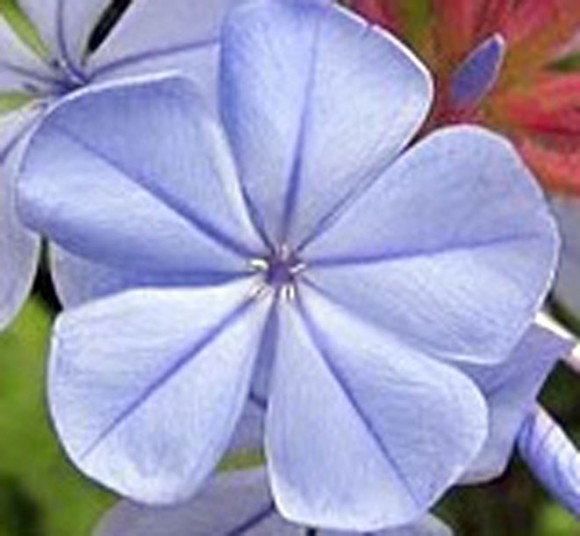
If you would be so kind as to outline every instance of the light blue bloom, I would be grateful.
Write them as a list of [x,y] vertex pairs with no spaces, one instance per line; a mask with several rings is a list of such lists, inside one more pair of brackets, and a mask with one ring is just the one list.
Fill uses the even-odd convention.
[[528,416],[536,408],[536,401],[543,386],[558,361],[567,357],[572,350],[573,342],[538,326],[534,326],[519,343],[508,359],[499,364],[490,366],[460,365],[463,371],[471,377],[480,388],[486,399],[490,412],[490,430],[484,446],[475,461],[461,479],[463,483],[472,483],[485,482],[499,476],[504,472],[513,452],[518,435]]
[[[128,501],[121,501],[104,516],[95,531],[94,536],[224,536],[228,535],[247,536],[328,536],[357,536],[363,533],[324,531],[310,529],[307,533],[305,528],[297,526],[286,521],[277,512],[268,487],[265,470],[256,469],[223,473],[213,478],[193,500],[182,505],[165,508],[149,508],[137,505]],[[365,536],[452,536],[452,531],[431,515],[421,521],[410,526],[370,533],[366,531]]]
[[[480,386],[490,407],[490,433],[477,459],[462,478],[463,483],[485,482],[501,474],[509,461],[516,441],[520,453],[530,469],[559,502],[576,515],[580,515],[580,455],[573,444],[545,410],[538,405],[536,400],[543,385],[559,359],[580,373],[580,359],[575,348],[576,341],[556,327],[549,326],[550,330],[538,327],[532,328],[507,361],[499,365],[486,368],[480,367],[469,367],[466,371]],[[242,441],[244,437],[240,432],[235,441]],[[244,420],[248,427],[250,413]]]
[[[42,118],[46,110],[65,95],[87,85],[114,78],[176,68],[196,81],[208,99],[214,98],[218,48],[219,29],[225,12],[235,0],[163,0],[142,0],[133,2],[107,39],[94,53],[89,54],[87,48],[88,39],[111,0],[21,0],[19,4],[38,30],[48,49],[47,57],[39,58],[19,39],[4,20],[0,18],[0,94],[17,93],[28,99],[28,105],[0,117],[0,259],[0,326],[5,326],[18,311],[30,288],[36,269],[39,244],[38,237],[24,229],[15,213],[14,200],[15,173],[28,133]],[[67,258],[61,258],[59,264],[67,268]]]
[[[459,484],[471,484],[487,482],[503,474],[512,456],[518,438],[528,426],[529,415],[536,412],[538,395],[550,374],[559,360],[565,360],[571,363],[579,358],[570,357],[574,341],[539,326],[533,326],[507,359],[501,363],[489,365],[459,364],[460,368],[476,383],[485,397],[489,412],[489,429],[487,438],[477,457],[461,477]],[[266,402],[255,397],[249,400],[232,441],[233,449],[260,449],[262,444],[264,415],[267,406]]]
[[489,410],[481,390],[462,368],[503,363],[527,330],[544,298],[553,273],[558,242],[553,222],[538,187],[508,142],[476,126],[443,129],[402,153],[423,122],[431,101],[431,81],[424,68],[392,36],[371,28],[341,8],[256,0],[234,11],[223,32],[220,106],[225,130],[205,108],[192,85],[175,77],[84,90],[54,110],[32,138],[19,185],[21,213],[30,226],[45,233],[67,251],[103,268],[104,288],[141,287],[65,312],[55,328],[49,376],[50,410],[69,456],[90,476],[135,500],[156,504],[183,501],[194,495],[225,451],[248,399],[266,402],[265,449],[274,500],[283,516],[301,525],[369,532],[417,521],[472,464],[488,436]]

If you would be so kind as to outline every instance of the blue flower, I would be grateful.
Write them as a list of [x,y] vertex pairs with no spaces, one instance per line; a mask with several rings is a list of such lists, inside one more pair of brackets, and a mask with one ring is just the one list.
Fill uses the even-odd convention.
[[69,456],[91,477],[140,502],[160,504],[186,500],[198,490],[223,454],[249,399],[267,405],[264,444],[273,497],[282,515],[298,524],[339,530],[370,531],[409,524],[419,519],[472,464],[489,435],[489,409],[481,388],[463,368],[502,364],[525,334],[545,296],[553,273],[558,242],[554,224],[537,185],[508,142],[478,127],[445,128],[404,151],[425,118],[432,98],[429,74],[400,43],[337,7],[255,0],[235,10],[224,27],[221,66],[220,100],[223,128],[187,81],[169,77],[84,90],[55,109],[33,136],[19,183],[21,213],[26,222],[90,265],[99,264],[103,292],[138,287],[63,313],[55,329],[49,374],[49,397],[54,421]]
[[[24,107],[0,116],[0,256],[3,260],[0,269],[0,326],[6,326],[18,311],[30,288],[36,269],[39,244],[37,236],[25,230],[14,211],[14,187],[15,173],[29,132],[43,117],[47,108],[57,102],[65,95],[87,85],[121,77],[178,68],[197,82],[210,100],[215,92],[215,74],[217,63],[219,28],[225,11],[235,0],[167,0],[163,2],[148,0],[133,2],[107,39],[96,51],[90,54],[87,48],[89,37],[111,0],[22,0],[19,4],[38,30],[47,48],[47,57],[38,57],[20,40],[4,20],[0,18],[0,95],[17,94],[27,103]],[[60,259],[58,265],[67,268],[67,259]]]
[[[193,500],[182,505],[165,508],[149,508],[137,505],[128,501],[121,501],[104,516],[95,531],[95,536],[217,536],[228,534],[251,536],[269,535],[282,536],[303,536],[306,530],[283,519],[277,512],[268,488],[265,470],[257,469],[223,473],[213,478]],[[422,520],[410,526],[370,533],[366,532],[366,536],[452,536],[452,531],[431,515]],[[363,536],[360,532],[346,532],[323,531],[310,529],[309,535],[318,536]]]
[[540,391],[559,359],[564,359],[570,354],[574,343],[548,329],[538,326],[533,326],[518,344],[510,356],[503,362],[489,366],[466,364],[459,364],[460,368],[478,385],[486,399],[489,409],[489,432],[485,443],[478,456],[461,478],[461,483],[474,483],[485,482],[499,476],[504,472],[511,457],[518,435],[530,413],[534,411]]
[[[546,416],[546,411],[537,407],[537,399],[540,391],[559,359],[580,370],[580,358],[571,351],[575,342],[567,336],[554,332],[555,326],[541,327],[537,325],[529,330],[508,358],[500,363],[488,365],[458,364],[462,371],[476,383],[485,397],[489,416],[488,435],[478,455],[459,480],[457,484],[473,484],[487,482],[503,474],[511,458],[517,442],[528,446],[533,441],[537,442],[542,426],[531,427],[538,412]],[[549,443],[545,443],[541,453],[536,446],[531,450],[536,456],[525,456],[533,471],[541,473],[540,478],[564,506],[569,507],[573,502],[570,497],[578,497],[580,493],[580,482],[576,481],[577,470],[567,473],[564,469],[560,469],[558,478],[547,479],[556,472],[546,473],[545,467],[559,467],[566,459],[571,467],[575,450],[569,440],[554,442],[554,448],[548,449]],[[267,407],[266,403],[254,398],[248,402],[232,441],[232,449],[257,450],[261,448],[264,426],[264,417]],[[541,418],[540,424],[546,425],[547,419]],[[540,470],[535,469],[540,461]],[[556,432],[563,438],[563,432]],[[562,449],[561,455],[556,446]]]

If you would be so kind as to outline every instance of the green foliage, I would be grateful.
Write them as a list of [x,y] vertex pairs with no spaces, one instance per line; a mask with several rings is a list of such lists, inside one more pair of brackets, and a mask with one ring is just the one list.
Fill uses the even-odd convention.
[[[0,0],[0,14],[16,32],[19,36],[34,52],[40,56],[44,56],[48,53],[45,46],[34,28],[18,7],[14,0]],[[23,93],[15,92],[9,92],[7,93],[0,93],[0,114],[9,112],[19,108],[30,102],[31,97]]]
[[87,481],[67,462],[50,427],[45,400],[44,361],[51,318],[39,301],[30,301],[14,325],[0,337],[0,536],[81,536],[90,533],[90,528],[101,513],[113,501],[110,496]]
[[560,60],[553,64],[553,69],[558,71],[565,72],[573,72],[580,71],[580,52],[577,52],[566,57]]
[[9,92],[7,93],[0,93],[0,114],[10,112],[19,108],[31,101],[31,97],[25,94],[16,92]]
[[16,0],[0,0],[0,14],[6,19],[8,23],[28,46],[36,53],[40,56],[47,56],[47,49],[34,27],[20,9]]

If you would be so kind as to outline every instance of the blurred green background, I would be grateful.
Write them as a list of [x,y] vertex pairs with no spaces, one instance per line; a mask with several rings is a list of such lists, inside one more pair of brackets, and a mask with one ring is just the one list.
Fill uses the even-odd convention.
[[[88,536],[96,520],[114,502],[115,498],[79,474],[67,461],[51,428],[45,401],[44,372],[50,325],[58,309],[45,270],[41,270],[34,293],[15,323],[0,336],[0,536]],[[439,508],[439,514],[455,529],[457,536],[580,536],[579,522],[548,497],[516,457],[504,476],[491,484],[452,491]],[[542,396],[543,402],[565,426],[576,442],[580,445],[580,381],[562,366],[555,371]],[[43,47],[15,8],[12,0],[0,0],[0,9],[37,51],[42,53]],[[11,97],[0,99],[0,112],[21,102]]]

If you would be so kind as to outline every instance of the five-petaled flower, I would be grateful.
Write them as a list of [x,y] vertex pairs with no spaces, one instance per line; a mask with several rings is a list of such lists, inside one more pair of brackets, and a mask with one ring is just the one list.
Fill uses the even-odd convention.
[[77,274],[93,273],[90,289],[73,285],[72,301],[129,287],[137,287],[65,312],[56,324],[49,375],[49,397],[54,421],[69,455],[86,473],[131,498],[148,503],[169,503],[190,498],[210,474],[227,447],[248,400],[265,407],[265,451],[274,500],[284,517],[301,525],[366,532],[411,523],[423,516],[441,495],[467,473],[486,442],[493,441],[493,398],[503,386],[486,393],[494,367],[507,364],[543,301],[554,270],[558,239],[541,192],[509,143],[477,126],[442,129],[405,151],[429,111],[432,87],[428,73],[398,41],[334,5],[256,0],[234,9],[223,31],[219,106],[224,126],[205,107],[191,82],[170,77],[84,89],[51,112],[32,138],[19,183],[20,208],[24,221],[79,258]]
[[[144,0],[133,2],[104,42],[95,50],[88,50],[88,39],[111,0],[21,0],[19,4],[38,30],[47,48],[46,57],[39,57],[21,41],[4,20],[0,18],[0,95],[18,95],[25,106],[0,116],[0,255],[2,259],[0,270],[0,325],[7,325],[18,311],[29,290],[36,271],[39,243],[38,237],[25,230],[17,216],[14,205],[14,188],[15,174],[30,131],[43,117],[47,109],[66,95],[87,85],[132,75],[151,73],[166,69],[177,69],[196,81],[210,101],[214,95],[220,25],[224,14],[234,0],[214,0],[207,2],[200,0]],[[65,255],[57,260],[56,270],[67,270],[68,260]],[[56,286],[60,287],[59,276],[56,272]]]

